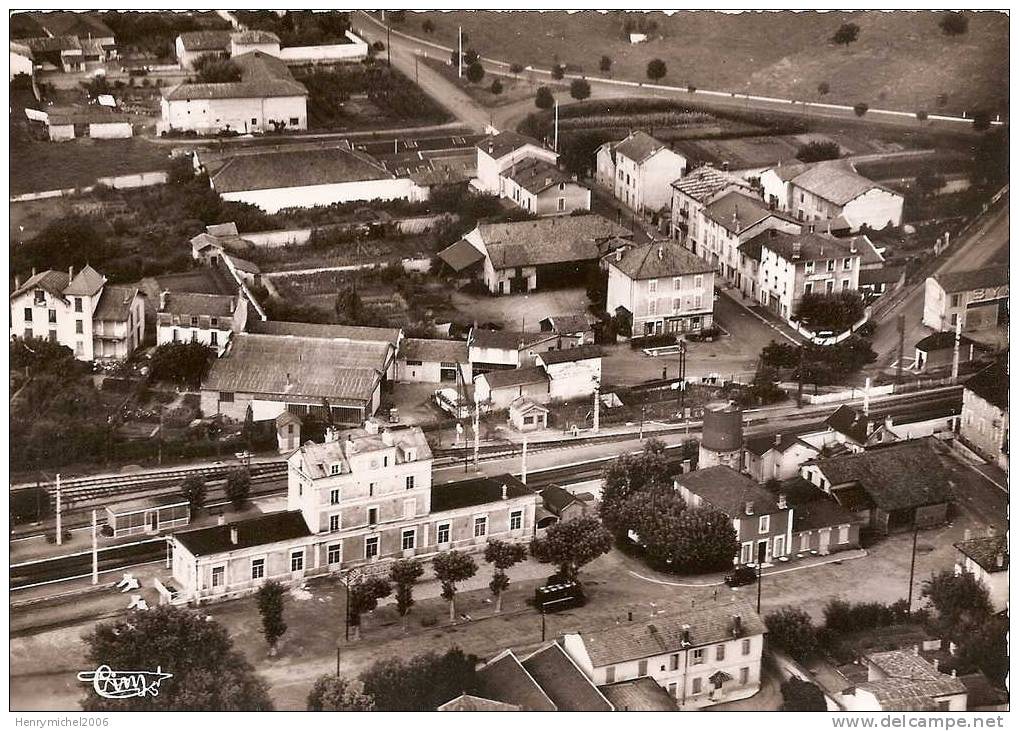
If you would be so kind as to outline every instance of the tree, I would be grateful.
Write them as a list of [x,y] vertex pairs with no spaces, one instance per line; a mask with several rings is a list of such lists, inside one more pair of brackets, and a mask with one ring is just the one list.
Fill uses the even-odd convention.
[[922,122],[928,120],[928,112],[924,110],[920,110],[916,112],[916,116],[917,120]]
[[508,569],[526,559],[526,551],[524,545],[498,540],[489,540],[484,555],[485,562],[492,564],[494,568],[493,577],[489,585],[490,589],[496,598],[496,614],[501,613],[502,603],[502,593],[508,588],[510,581],[506,573]]
[[478,83],[485,77],[485,70],[480,61],[476,60],[469,65],[467,69],[467,77],[470,82],[474,83]]
[[610,73],[612,65],[612,60],[608,55],[603,55],[599,62],[599,67],[600,71],[604,73]]
[[102,698],[88,685],[80,705],[87,712],[144,711],[270,711],[274,708],[266,684],[255,672],[242,653],[236,650],[225,628],[216,621],[208,621],[206,613],[168,606],[159,606],[107,623],[98,624],[84,639],[87,650],[85,667],[107,666],[114,669],[159,671],[173,675],[160,684],[157,695],[117,699]]
[[855,104],[853,108],[855,114],[859,117],[863,117],[867,112],[869,107],[866,103],[860,102]]
[[1009,624],[1007,616],[994,615],[976,622],[959,641],[959,655],[963,663],[969,666],[979,668],[997,687],[1004,687],[1009,669],[1009,644],[1008,640]]
[[206,54],[199,57],[194,63],[193,67],[195,82],[200,83],[226,83],[241,81],[241,68],[231,60],[210,54]]
[[627,500],[632,495],[663,487],[672,488],[671,469],[665,453],[665,444],[658,440],[652,439],[646,442],[643,452],[635,455],[629,453],[621,455],[607,465],[603,473],[603,490],[599,513],[603,523],[617,538],[625,538],[628,530],[633,526],[629,525]]
[[367,577],[356,583],[350,583],[348,590],[348,603],[347,614],[349,626],[353,628],[355,641],[360,638],[361,615],[376,608],[379,600],[390,595],[392,591],[389,581],[381,577]]
[[449,602],[450,622],[455,622],[455,598],[458,584],[469,579],[475,575],[477,570],[477,564],[471,556],[459,551],[451,550],[438,554],[433,560],[433,570],[442,587],[441,596]]
[[269,647],[269,653],[271,657],[276,655],[278,643],[287,630],[287,625],[284,619],[284,601],[286,590],[280,582],[275,580],[269,580],[260,587],[256,595],[256,601],[262,621],[262,632]]
[[647,63],[646,74],[649,80],[656,81],[665,77],[667,73],[667,68],[664,61],[656,58]]
[[462,694],[470,694],[479,690],[476,669],[478,658],[464,653],[460,648],[455,647],[448,650],[442,655],[432,652],[415,656],[407,660],[392,658],[377,661],[360,676],[366,694],[375,700],[374,710],[386,712],[411,711],[434,711],[437,707]]
[[673,529],[673,537],[671,545],[671,569],[676,572],[693,574],[725,570],[731,568],[733,559],[738,550],[738,544],[731,520],[722,512],[706,508],[688,508],[679,516]]
[[985,110],[976,110],[973,115],[973,129],[977,131],[985,131],[991,127],[991,118],[990,113]]
[[186,478],[181,485],[181,492],[189,502],[192,511],[196,511],[201,510],[204,505],[206,498],[206,486],[204,478],[200,475],[193,475]]
[[848,329],[863,317],[865,310],[865,305],[859,291],[841,291],[829,293],[813,292],[803,294],[794,312],[794,319],[815,331],[829,330],[839,333]]
[[66,271],[71,265],[77,270],[90,262],[95,266],[118,254],[118,247],[94,219],[78,215],[61,216],[49,223],[34,237],[22,245],[12,249],[11,258],[11,271],[23,273],[27,277],[32,268],[62,270]]
[[559,80],[563,79],[565,74],[565,70],[562,65],[557,63],[558,64],[554,64],[551,70],[551,78],[555,80]]
[[583,100],[591,96],[591,88],[589,82],[584,79],[576,79],[571,82],[570,91],[572,98],[579,100]]
[[199,388],[216,354],[214,349],[199,342],[173,342],[160,345],[152,352],[150,363],[150,378],[159,381],[167,381],[184,387]]
[[502,93],[504,88],[502,82],[498,79],[494,79],[489,89],[490,93],[494,95],[498,95]]
[[825,141],[815,140],[804,145],[799,148],[796,155],[797,159],[808,163],[836,159],[840,156],[841,149],[838,143],[833,141]]
[[542,86],[537,89],[535,99],[535,104],[539,109],[546,110],[551,109],[555,103],[555,99],[551,91],[548,87]]
[[676,553],[675,548],[679,541],[683,513],[686,509],[685,500],[669,485],[662,485],[631,495],[626,501],[623,512],[623,518],[626,522],[629,530],[633,530],[637,535],[647,557],[654,566],[667,570],[670,568]]
[[545,537],[532,540],[530,547],[531,555],[541,563],[550,563],[556,565],[558,575],[567,580],[576,580],[581,567],[612,549],[613,542],[612,535],[595,516],[583,516],[555,524],[546,531]]
[[228,475],[225,486],[226,495],[232,504],[236,509],[240,509],[245,503],[250,495],[251,483],[250,472],[246,469],[243,468],[234,470]]
[[832,37],[832,41],[838,45],[843,45],[848,46],[858,39],[860,28],[856,23],[843,23],[837,30]]
[[801,609],[786,606],[763,617],[768,631],[768,641],[772,643],[785,651],[789,656],[798,661],[805,661],[817,651],[818,643],[816,630],[809,615]]
[[413,587],[416,582],[424,573],[424,568],[419,560],[412,559],[402,559],[393,563],[390,568],[389,579],[396,587],[396,598],[397,610],[401,617],[406,617],[414,603],[413,594]]
[[954,36],[966,34],[968,30],[968,18],[964,12],[944,12],[938,24],[945,36]]
[[436,27],[434,23],[431,19],[425,19],[422,23],[422,27],[423,31],[427,34],[431,34],[435,32]]
[[830,91],[830,86],[828,82],[822,81],[817,86],[817,92],[820,97],[826,96]]
[[524,69],[523,65],[518,63],[513,63],[510,67],[510,71],[515,75],[522,73]]
[[827,712],[827,705],[823,691],[815,684],[802,680],[795,676],[791,676],[781,684],[781,689],[783,700],[782,711],[793,712]]
[[464,61],[468,66],[480,62],[480,54],[476,50],[472,48],[468,48],[464,54]]
[[307,698],[307,711],[373,711],[375,704],[373,698],[364,691],[364,685],[358,680],[350,680],[331,674],[319,676]]
[[921,595],[936,613],[936,620],[943,634],[957,642],[966,635],[969,629],[982,623],[993,614],[993,608],[987,587],[971,572],[963,572],[957,575],[949,568],[937,574],[933,574],[923,585]]

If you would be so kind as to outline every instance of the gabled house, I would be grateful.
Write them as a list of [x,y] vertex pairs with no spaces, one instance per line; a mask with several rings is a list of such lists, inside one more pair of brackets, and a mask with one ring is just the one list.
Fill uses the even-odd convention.
[[614,159],[613,192],[615,198],[639,214],[654,214],[669,207],[672,197],[671,183],[684,175],[687,165],[686,158],[672,150],[664,144],[642,131],[636,131],[614,145],[611,153]]
[[526,399],[540,404],[549,402],[549,378],[544,368],[537,366],[527,366],[513,369],[494,370],[476,376],[474,383],[474,399],[477,404],[484,404],[489,411],[497,411],[509,408],[512,403],[518,399]]
[[247,298],[241,293],[235,296],[191,293],[163,292],[160,296],[159,307],[156,318],[156,345],[178,342],[198,342],[213,348],[220,356],[226,348],[232,334],[245,331],[248,316]]
[[991,329],[1008,322],[1009,279],[1007,267],[994,266],[971,270],[937,273],[925,281],[923,324],[937,331],[955,331],[960,319],[963,331],[977,331]]
[[568,215],[578,211],[591,211],[591,191],[577,180],[576,175],[571,175],[561,170],[554,164],[539,158],[526,158],[507,169],[501,174],[503,196],[525,211],[538,216],[561,215]]
[[107,284],[107,278],[87,265],[76,273],[71,267],[67,272],[48,270],[35,274],[22,284],[17,276],[10,297],[10,334],[12,338],[44,338],[70,348],[78,360],[125,359],[144,342],[144,310],[143,295],[137,287]]
[[801,439],[794,434],[765,435],[744,439],[743,451],[744,459],[743,470],[760,484],[772,479],[784,480],[798,476],[800,465],[819,455],[819,449]]
[[557,153],[544,147],[538,140],[510,131],[505,131],[488,136],[476,144],[477,164],[477,178],[474,184],[481,192],[507,198],[507,179],[505,175],[514,165],[530,160],[540,160],[554,166],[559,158]]
[[872,230],[880,230],[890,226],[897,229],[902,223],[904,199],[902,195],[859,174],[848,161],[834,160],[814,163],[799,163],[774,167],[764,172],[760,177],[765,199],[769,205],[792,215],[800,221],[824,221],[835,220],[849,232],[856,232],[865,226]]
[[773,495],[752,480],[727,466],[720,465],[673,476],[674,486],[689,507],[706,507],[721,511],[732,520],[741,551],[734,561],[743,564],[755,564],[761,556],[767,564],[790,553],[794,511],[788,504],[784,495]]
[[225,30],[206,30],[204,31],[193,31],[182,33],[175,39],[175,51],[178,63],[183,70],[192,70],[197,60],[203,56],[226,57],[230,55],[231,31]]
[[741,192],[750,196],[756,196],[756,192],[748,181],[725,171],[706,165],[695,169],[671,183],[672,193],[671,211],[672,215],[671,235],[674,240],[684,243],[687,237],[691,235],[696,239],[698,235],[697,227],[699,223],[700,214],[704,207],[714,199],[728,192]]
[[858,516],[838,503],[833,497],[799,476],[780,482],[776,494],[784,495],[794,514],[790,552],[798,556],[823,555],[860,548],[860,530],[862,522]]
[[553,400],[566,400],[591,396],[600,387],[602,375],[602,349],[595,345],[583,345],[578,347],[536,353],[535,364],[544,369],[549,381],[549,398]]
[[405,338],[401,342],[397,357],[395,378],[396,382],[458,383],[467,384],[472,382],[473,378],[467,342],[458,340]]
[[525,332],[488,330],[474,327],[468,334],[468,355],[474,376],[496,370],[511,369],[534,365],[536,354],[559,349],[560,345],[560,336],[554,332]]
[[967,690],[960,678],[940,671],[935,663],[929,661],[917,651],[894,650],[863,655],[860,662],[867,670],[867,681],[850,686],[841,692],[838,702],[846,710],[852,712],[882,711],[887,712],[958,712],[967,710]]
[[1007,471],[1009,464],[1009,417],[1008,394],[1009,384],[1007,358],[1002,357],[967,380],[964,385],[959,434],[967,445],[1002,469]]
[[648,620],[638,619],[619,623],[605,629],[565,634],[561,640],[563,648],[576,664],[599,688],[623,681],[650,678],[666,691],[679,709],[692,709],[715,705],[752,696],[760,690],[762,654],[766,629],[762,620],[745,601],[736,601],[731,603],[707,603],[680,611],[671,611]]
[[953,545],[959,553],[956,566],[956,573],[964,571],[972,574],[987,587],[995,611],[1007,610],[1009,597],[1009,560],[1008,535],[998,534],[990,528],[988,535],[971,538],[967,535],[966,539]]
[[694,332],[711,327],[713,320],[714,294],[714,270],[712,266],[674,242],[651,242],[607,257],[608,281],[606,312],[629,323],[629,333],[634,336],[667,333]]
[[564,348],[594,343],[595,337],[591,318],[583,312],[559,314],[549,315],[539,321],[539,327],[542,332],[551,332],[560,336],[561,344]]
[[[593,509],[590,501],[572,493],[557,485],[549,485],[540,492],[545,509],[554,515],[562,522],[585,516]],[[590,495],[588,492],[583,494]]]
[[[956,356],[956,333],[946,331],[933,333],[917,341],[914,347],[914,363],[910,370],[917,372],[928,372],[947,369],[951,368]],[[983,354],[983,347],[964,335],[960,335],[958,346],[958,362],[960,366],[972,361],[977,357]]]

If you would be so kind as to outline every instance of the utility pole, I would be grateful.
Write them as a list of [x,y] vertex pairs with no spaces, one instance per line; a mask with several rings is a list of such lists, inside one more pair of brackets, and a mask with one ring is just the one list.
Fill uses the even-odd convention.
[[644,435],[644,426],[645,410],[646,406],[642,404],[641,409],[641,413],[639,429],[639,439],[643,441]]
[[600,430],[600,404],[599,385],[596,381],[594,391],[593,418],[593,432],[596,433]]
[[55,478],[56,486],[56,496],[55,500],[56,504],[56,545],[62,545],[62,518],[61,514],[62,510],[61,499],[61,487],[60,482],[61,478],[60,473],[57,473]]
[[797,407],[802,408],[803,404],[802,393],[803,389],[804,367],[804,360],[805,348],[801,344],[799,355],[797,394]]
[[918,537],[918,528],[916,524],[916,518],[914,514],[913,536],[910,569],[908,592],[907,601],[907,616],[911,616],[912,612],[912,601],[914,578],[917,539]]
[[758,543],[758,549],[757,564],[758,576],[757,609],[757,613],[760,614],[761,608],[762,586],[763,568],[763,563],[766,557],[767,545],[766,543]]
[[528,444],[526,435],[525,434],[522,446],[521,459],[521,475],[520,479],[522,483],[526,485],[527,481],[527,450]]
[[957,318],[954,342],[952,369],[952,383],[956,383],[958,379],[959,371],[962,318]]
[[458,78],[463,78],[463,53],[462,30],[462,26],[458,26]]
[[94,585],[98,584],[98,559],[97,536],[97,510],[93,509],[92,512],[92,531],[91,535],[92,539],[92,584]]
[[479,464],[479,446],[480,430],[479,426],[480,406],[476,404],[474,416],[474,466],[477,471]]
[[865,417],[869,415],[870,392],[871,382],[871,378],[867,377],[865,380],[864,396],[863,407],[863,413]]
[[387,22],[387,65],[391,68],[392,64],[391,57],[391,24]]
[[559,105],[558,101],[555,102],[554,111],[555,118],[554,127],[554,143],[553,147],[554,151],[558,152],[559,130]]
[[905,316],[904,314],[900,314],[898,318],[899,346],[898,344],[898,357],[896,369],[896,377],[895,384],[899,385],[901,381],[904,353]]

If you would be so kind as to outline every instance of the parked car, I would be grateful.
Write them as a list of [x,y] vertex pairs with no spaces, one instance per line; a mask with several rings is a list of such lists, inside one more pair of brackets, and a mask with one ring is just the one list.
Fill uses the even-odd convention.
[[535,589],[535,607],[543,612],[554,612],[581,606],[587,601],[580,582],[565,580],[557,576],[552,576],[544,586]]
[[724,580],[727,585],[731,587],[737,587],[752,584],[757,581],[757,573],[756,569],[746,565],[740,565],[725,576]]
[[451,388],[443,388],[435,391],[433,397],[438,407],[443,411],[458,419],[467,418],[470,416],[470,403],[465,399],[460,399],[456,390]]

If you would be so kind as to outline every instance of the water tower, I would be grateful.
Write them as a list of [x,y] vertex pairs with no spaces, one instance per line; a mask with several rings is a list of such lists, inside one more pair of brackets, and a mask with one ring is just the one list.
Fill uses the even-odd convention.
[[703,427],[698,460],[698,470],[719,465],[726,465],[737,471],[741,470],[743,434],[742,409],[730,405],[719,408],[705,410],[703,418]]

